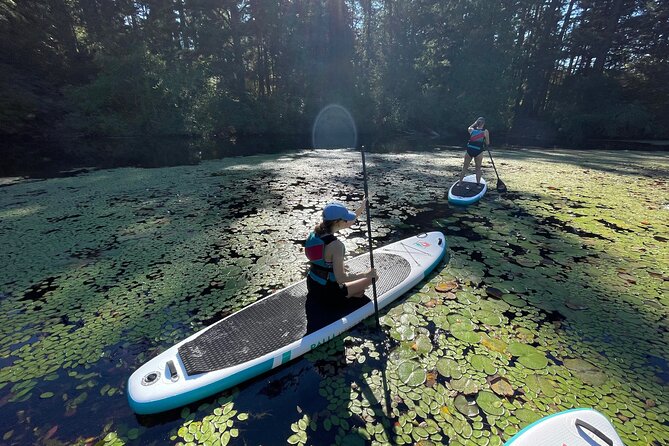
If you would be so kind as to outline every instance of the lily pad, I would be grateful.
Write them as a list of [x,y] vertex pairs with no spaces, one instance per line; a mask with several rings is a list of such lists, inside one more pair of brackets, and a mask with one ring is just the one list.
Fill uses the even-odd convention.
[[508,293],[506,293],[501,296],[502,300],[513,306],[521,308],[527,306],[527,302],[525,300],[518,296],[514,294]]
[[507,344],[503,341],[499,339],[485,337],[481,340],[481,344],[485,346],[489,350],[500,353],[504,353],[507,348]]
[[523,425],[527,425],[532,423],[538,420],[542,417],[537,411],[525,408],[521,408],[514,410],[513,415],[521,421]]
[[470,357],[470,362],[473,368],[479,371],[484,372],[489,375],[496,373],[497,369],[493,364],[492,358],[484,355],[476,354]]
[[471,344],[480,342],[481,337],[481,333],[474,331],[476,326],[470,319],[460,315],[455,316],[449,316],[450,328],[451,334],[456,338],[460,340]]
[[460,394],[455,398],[454,403],[457,410],[461,413],[467,417],[476,417],[479,413],[479,408],[476,403],[474,399],[469,400],[465,395]]
[[537,375],[531,375],[526,378],[524,383],[527,390],[532,392],[538,395],[540,394],[549,398],[553,398],[557,395],[555,382],[549,378],[545,376]]
[[585,304],[572,299],[565,301],[565,306],[573,310],[582,311],[582,310],[586,310],[590,307],[589,306]]
[[502,406],[502,401],[494,393],[487,391],[482,391],[477,394],[476,401],[477,405],[485,412],[490,415],[496,416],[500,416],[504,414],[505,410]]
[[481,338],[481,333],[469,330],[452,330],[451,332],[454,337],[459,340],[471,344],[475,344],[479,342]]
[[513,355],[518,357],[518,362],[528,368],[534,370],[544,369],[548,364],[548,360],[545,355],[534,347],[529,345],[515,342],[509,345],[507,350]]
[[459,379],[452,379],[449,384],[452,389],[462,393],[466,395],[471,395],[477,393],[479,389],[479,385],[474,379],[463,377]]
[[536,352],[536,348],[532,346],[522,343],[516,342],[512,342],[507,346],[507,351],[514,356],[522,356],[527,354],[531,354]]
[[479,311],[476,315],[479,321],[483,324],[492,326],[496,326],[501,324],[503,320],[502,316],[496,312],[486,311]]
[[413,327],[408,325],[400,325],[392,329],[390,333],[393,338],[404,341],[411,340],[415,339],[415,331]]
[[584,371],[593,369],[597,368],[594,365],[587,361],[579,358],[568,358],[563,361],[565,367],[573,371]]
[[564,359],[564,366],[571,370],[574,375],[580,379],[586,384],[593,386],[602,386],[608,379],[607,375],[597,367],[587,361],[577,358],[572,359]]
[[447,378],[451,378],[458,379],[462,377],[462,371],[460,366],[457,361],[447,358],[440,358],[436,364],[437,371],[443,376]]
[[509,381],[502,377],[495,377],[490,383],[491,389],[497,394],[501,396],[512,396],[515,392]]
[[518,358],[518,362],[528,368],[534,370],[538,370],[546,368],[548,364],[548,360],[546,356],[537,350],[536,352],[530,353],[523,355]]
[[432,342],[428,336],[422,335],[418,335],[414,340],[411,348],[421,354],[427,354],[431,352],[433,348]]
[[399,364],[397,370],[398,375],[400,380],[405,384],[409,386],[414,387],[421,385],[426,381],[427,376],[425,371],[419,363],[410,360],[406,360]]
[[440,293],[445,293],[450,292],[455,289],[456,289],[458,285],[457,281],[453,280],[454,281],[442,282],[438,283],[435,287],[435,291],[439,292]]

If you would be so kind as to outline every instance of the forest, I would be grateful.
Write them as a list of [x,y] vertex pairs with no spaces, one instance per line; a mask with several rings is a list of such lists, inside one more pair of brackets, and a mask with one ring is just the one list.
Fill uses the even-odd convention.
[[657,0],[252,0],[0,0],[0,135],[2,139],[143,136],[227,137],[231,135],[279,135],[308,133],[319,110],[332,102],[348,108],[361,132],[374,133],[414,132],[444,135],[461,133],[479,114],[485,116],[493,133],[575,145],[594,139],[669,138],[669,2]]

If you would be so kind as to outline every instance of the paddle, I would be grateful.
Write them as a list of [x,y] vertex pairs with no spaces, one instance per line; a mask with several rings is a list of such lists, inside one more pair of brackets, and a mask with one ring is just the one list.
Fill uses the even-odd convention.
[[[369,205],[368,188],[365,153],[365,146],[363,145],[361,149],[363,171],[364,187],[364,191],[366,210],[366,215],[370,261],[370,267],[374,269],[374,261],[371,230],[371,219]],[[378,307],[376,283],[376,279],[372,279],[373,300],[374,304],[377,329],[380,329],[380,323],[378,311]]]
[[[346,147],[357,148],[357,131],[352,115],[343,107],[332,103],[319,112],[312,130],[312,147],[317,148]],[[370,267],[374,269],[374,260],[372,248],[371,221],[366,165],[365,152],[365,147],[361,146],[363,170],[365,204],[370,261]],[[392,414],[390,404],[391,398],[385,368],[381,366],[381,372],[386,405],[386,414],[389,418]],[[379,333],[383,333],[380,325],[377,294],[376,279],[372,280],[372,285],[375,319]],[[382,353],[385,358],[383,362],[387,364],[388,350],[387,342],[382,342]]]
[[[370,267],[374,269],[374,261],[371,228],[371,219],[369,203],[368,188],[365,153],[365,146],[362,144],[361,149],[363,171],[364,193],[366,204],[366,214],[368,238],[368,242],[370,257]],[[381,370],[384,392],[384,398],[386,405],[386,416],[390,417],[392,413],[390,400],[391,398],[385,370],[382,366]],[[376,326],[380,333],[381,331],[377,296],[376,279],[372,279],[373,300],[374,304]],[[385,342],[383,350],[384,350],[386,362],[388,358],[388,346]]]
[[507,191],[507,188],[503,181],[500,178],[496,169],[490,150],[486,146],[486,149],[489,155],[494,169],[497,177],[497,184],[496,188],[498,192],[502,192],[502,193]]

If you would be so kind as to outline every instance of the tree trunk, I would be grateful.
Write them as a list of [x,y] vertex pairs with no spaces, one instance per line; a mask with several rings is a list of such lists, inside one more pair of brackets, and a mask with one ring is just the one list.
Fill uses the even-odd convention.
[[608,11],[606,23],[603,32],[601,40],[593,56],[595,60],[593,68],[594,73],[600,73],[603,71],[607,54],[611,46],[613,37],[617,29],[619,20],[621,16],[623,0],[615,0],[612,8]]
[[236,94],[239,99],[244,99],[246,87],[245,84],[245,71],[243,54],[243,50],[241,42],[241,13],[235,1],[230,7],[230,29],[234,58],[234,89]]
[[177,10],[179,17],[180,45],[182,49],[191,48],[192,43],[189,37],[188,26],[189,26],[185,11],[184,4],[183,0],[175,0]]

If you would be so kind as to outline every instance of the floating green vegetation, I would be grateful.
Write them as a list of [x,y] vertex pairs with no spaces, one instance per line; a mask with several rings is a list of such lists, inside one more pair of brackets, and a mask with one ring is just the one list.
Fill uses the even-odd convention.
[[[169,438],[173,441],[177,440],[177,445],[225,446],[239,436],[239,428],[235,427],[235,422],[246,422],[249,418],[249,414],[234,409],[233,396],[225,398],[219,398],[215,404],[210,404],[199,407],[197,413],[191,413],[187,407],[181,411],[181,418],[185,420],[176,433]],[[200,413],[209,413],[198,420]]]
[[[593,407],[609,417],[626,444],[666,444],[669,440],[667,337],[669,330],[669,156],[655,153],[510,150],[498,152],[498,169],[511,192],[501,195],[492,190],[479,204],[465,209],[449,207],[444,196],[462,161],[454,152],[369,155],[374,242],[382,244],[422,231],[438,229],[448,235],[448,261],[414,291],[382,311],[382,334],[368,322],[307,354],[307,363],[319,374],[318,389],[306,389],[295,403],[303,408],[291,417],[283,406],[262,408],[280,416],[285,428],[268,427],[246,388],[153,422],[135,418],[126,403],[125,380],[136,366],[197,330],[303,277],[305,264],[300,245],[327,201],[361,198],[359,154],[339,151],[304,151],[292,155],[244,157],[164,169],[115,169],[43,181],[11,181],[0,187],[0,245],[4,250],[0,275],[0,406],[7,415],[0,423],[4,444],[34,444],[241,444],[264,428],[268,439],[282,438],[290,444],[456,444],[498,445],[541,416],[576,407]],[[367,242],[362,224],[349,232],[345,242],[349,253],[363,252]]]

